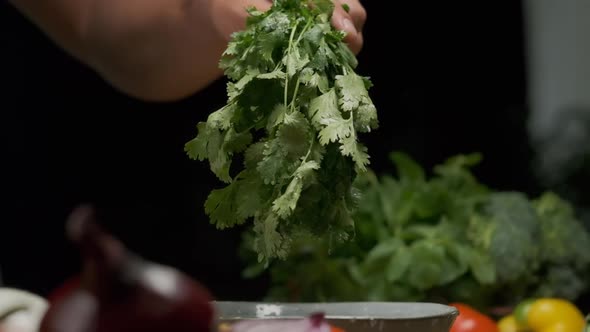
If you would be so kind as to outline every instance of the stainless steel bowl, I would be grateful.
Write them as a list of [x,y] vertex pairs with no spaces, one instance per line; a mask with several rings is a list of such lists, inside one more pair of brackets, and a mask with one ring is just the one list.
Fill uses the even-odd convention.
[[214,302],[220,323],[229,323],[241,320],[264,319],[299,319],[314,313],[323,312],[329,322],[349,332],[448,332],[459,312],[453,307],[434,303],[392,302],[353,302],[331,303],[266,303],[244,302]]

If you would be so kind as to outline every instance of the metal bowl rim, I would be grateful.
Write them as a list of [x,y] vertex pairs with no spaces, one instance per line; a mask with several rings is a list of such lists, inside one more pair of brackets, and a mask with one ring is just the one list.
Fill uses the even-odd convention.
[[393,320],[455,318],[458,314],[458,310],[454,307],[438,303],[426,302],[332,302],[324,303],[278,302],[219,301],[214,301],[213,303],[218,313],[219,318],[223,320],[250,319],[291,319],[302,318],[314,313],[321,312],[325,313],[327,319],[381,320]]

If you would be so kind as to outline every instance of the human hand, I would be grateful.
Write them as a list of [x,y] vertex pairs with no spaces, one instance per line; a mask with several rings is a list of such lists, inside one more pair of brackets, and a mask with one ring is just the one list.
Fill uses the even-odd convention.
[[[212,18],[217,30],[229,41],[231,33],[241,30],[245,27],[245,22],[248,15],[244,8],[252,6],[262,11],[268,10],[272,4],[272,0],[212,0],[211,7]],[[359,0],[334,0],[335,8],[332,20],[332,24],[336,29],[345,31],[347,33],[345,40],[354,53],[358,54],[362,48],[363,44],[363,39],[362,30],[367,17],[365,9],[362,5]],[[349,8],[349,13],[342,7],[345,3]]]
[[[362,5],[359,0],[334,0],[335,8],[332,20],[332,24],[336,29],[345,31],[347,35],[345,39],[352,51],[356,54],[358,54],[362,48],[363,44],[363,35],[362,33],[365,22],[367,18],[367,14],[365,9]],[[350,8],[348,13],[344,10],[343,6],[345,3]]]

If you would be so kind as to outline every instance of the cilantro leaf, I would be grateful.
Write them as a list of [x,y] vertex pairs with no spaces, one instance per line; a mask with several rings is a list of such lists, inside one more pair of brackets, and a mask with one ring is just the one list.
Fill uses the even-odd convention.
[[262,79],[284,79],[286,74],[281,70],[275,70],[275,71],[258,75],[257,78]]
[[363,103],[368,99],[368,93],[365,87],[363,79],[359,76],[353,73],[345,75],[340,75],[336,76],[336,85],[338,89],[340,97],[339,103],[343,110],[348,111],[356,110]]
[[367,150],[368,150],[365,146],[358,142],[356,140],[353,136],[348,136],[343,139],[340,148],[342,155],[351,157],[355,163],[358,169],[362,171],[366,171],[366,166],[370,164],[369,157]]
[[376,107],[371,103],[369,104],[364,104],[360,106],[355,113],[356,116],[354,125],[356,130],[364,133],[369,132],[373,129],[377,128],[379,124],[378,120]]
[[277,257],[282,258],[286,257],[289,241],[277,231],[279,220],[277,216],[271,213],[263,220],[255,220],[253,230],[259,236],[255,239],[254,248],[258,254],[258,259],[260,262],[264,261],[269,257]]
[[268,203],[271,195],[271,187],[265,185],[260,177],[255,171],[249,170],[244,170],[239,177],[239,185],[236,196],[236,199],[238,203],[237,210],[237,214],[239,218],[244,218],[255,217],[258,212]]
[[221,180],[225,182],[230,182],[229,169],[231,162],[230,153],[224,149],[224,144],[226,140],[226,132],[222,132],[207,123],[199,123],[198,127],[199,131],[199,135],[194,139],[185,144],[185,150],[188,154],[190,158],[201,160],[208,159],[210,164],[211,169],[216,176]]
[[205,135],[204,132],[208,130],[207,124],[202,122],[197,125],[197,127],[200,134],[190,141],[185,144],[184,150],[188,153],[189,158],[197,160],[202,161],[208,158],[207,145],[208,147],[208,138],[209,134]]
[[264,183],[274,185],[280,182],[282,178],[288,175],[288,162],[287,158],[288,151],[285,150],[281,144],[279,139],[276,138],[265,143],[265,148],[263,153],[264,157],[258,164],[257,169],[264,180]]
[[288,52],[287,55],[283,58],[283,62],[287,69],[287,74],[291,77],[293,76],[306,65],[309,61],[307,54],[301,55],[299,49],[295,48],[292,52]]
[[335,142],[340,141],[344,142],[345,139],[350,138],[353,128],[351,122],[342,118],[340,115],[338,119],[337,117],[326,120],[327,124],[319,133],[319,139],[321,144],[325,145],[331,142]]
[[295,172],[295,175],[289,184],[284,194],[282,195],[273,202],[273,211],[280,217],[284,219],[288,217],[295,209],[304,185],[304,179],[310,176],[311,171],[316,170],[320,167],[318,163],[314,161],[308,161],[301,164]]
[[211,192],[205,203],[205,212],[210,216],[211,220],[219,229],[223,229],[243,223],[246,219],[238,213],[238,207],[235,203],[235,197],[239,190],[238,188],[239,184],[235,182],[222,189],[216,189]]
[[238,133],[232,128],[225,133],[225,138],[224,143],[223,150],[228,152],[228,154],[233,155],[234,153],[238,153],[244,151],[252,141],[252,137],[251,133],[247,131]]
[[334,9],[334,3],[330,0],[312,0],[312,4],[313,3],[315,8],[321,13],[326,13],[331,14]]
[[238,106],[234,103],[225,106],[219,110],[211,114],[208,118],[207,123],[211,128],[215,128],[221,130],[228,130],[231,126],[231,120],[234,114],[237,107]]
[[245,168],[249,170],[256,169],[258,164],[262,161],[264,157],[265,143],[263,142],[258,142],[249,146],[244,153],[244,164]]
[[267,123],[266,129],[269,131],[281,124],[284,121],[287,110],[286,106],[283,104],[277,104],[273,109],[273,110],[269,116]]
[[312,122],[317,129],[321,129],[324,126],[328,124],[333,120],[337,120],[342,119],[340,112],[337,105],[337,97],[335,91],[332,89],[327,92],[313,99],[310,104],[309,111],[309,116],[312,120]]

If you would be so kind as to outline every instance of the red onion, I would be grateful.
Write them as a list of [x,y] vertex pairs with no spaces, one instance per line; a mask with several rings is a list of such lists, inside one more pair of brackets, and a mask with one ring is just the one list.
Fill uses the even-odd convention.
[[78,246],[83,258],[83,268],[79,286],[70,288],[52,303],[42,322],[40,332],[209,332],[212,327],[214,313],[211,303],[212,298],[206,289],[177,270],[144,260],[130,252],[116,239],[102,230],[94,220],[94,211],[89,207],[80,207],[70,217],[68,223],[68,233],[71,240]]
[[331,328],[324,318],[324,314],[318,313],[304,319],[268,319],[246,320],[235,323],[226,329],[230,331],[221,330],[220,332],[330,332]]

